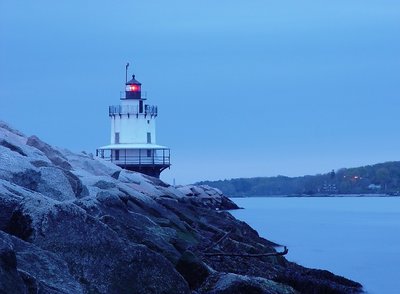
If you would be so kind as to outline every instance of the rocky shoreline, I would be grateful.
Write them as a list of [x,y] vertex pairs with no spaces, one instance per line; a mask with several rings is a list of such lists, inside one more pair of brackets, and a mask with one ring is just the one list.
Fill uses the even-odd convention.
[[[207,186],[193,186],[173,187],[157,179],[125,170],[84,153],[78,154],[48,145],[35,136],[28,137],[0,122],[0,293],[344,293],[362,293],[362,286],[358,283],[322,270],[308,269],[288,261],[282,256],[276,255],[275,244],[261,237],[245,223],[234,218],[227,210],[239,208],[218,190]],[[272,256],[249,257],[249,256],[271,254]],[[222,255],[235,252],[236,256]]]

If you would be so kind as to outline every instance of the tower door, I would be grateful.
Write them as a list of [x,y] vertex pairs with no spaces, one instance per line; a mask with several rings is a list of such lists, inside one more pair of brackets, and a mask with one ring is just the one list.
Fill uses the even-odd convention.
[[143,113],[143,102],[141,99],[139,102],[139,113]]

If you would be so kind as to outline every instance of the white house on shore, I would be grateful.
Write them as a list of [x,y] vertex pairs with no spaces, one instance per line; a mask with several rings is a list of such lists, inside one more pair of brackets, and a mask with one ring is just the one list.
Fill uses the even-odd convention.
[[157,106],[149,105],[145,96],[142,96],[141,87],[141,83],[137,81],[134,74],[131,80],[126,82],[125,92],[121,94],[120,101],[120,105],[109,106],[109,116],[111,119],[111,140],[110,145],[99,147],[96,151],[97,156],[108,160],[125,169],[140,172],[155,177],[159,178],[161,172],[170,166],[170,148],[156,144],[156,128],[155,124],[158,113]]

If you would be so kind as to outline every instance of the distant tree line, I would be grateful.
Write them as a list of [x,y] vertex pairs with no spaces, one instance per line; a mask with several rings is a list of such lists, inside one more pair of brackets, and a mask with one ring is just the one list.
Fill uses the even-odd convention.
[[320,195],[343,194],[384,194],[399,195],[400,191],[400,161],[388,162],[354,168],[343,168],[336,171],[333,170],[324,174],[310,175],[298,177],[288,177],[280,175],[275,177],[240,178],[227,180],[211,181],[203,181],[195,184],[204,184],[218,188],[227,195],[233,197],[265,196],[282,195]]

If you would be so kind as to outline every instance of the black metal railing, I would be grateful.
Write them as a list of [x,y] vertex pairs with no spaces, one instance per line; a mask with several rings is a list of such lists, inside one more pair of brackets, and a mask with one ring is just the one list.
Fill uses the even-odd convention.
[[109,154],[105,154],[104,150],[96,150],[96,155],[99,157],[118,165],[137,165],[142,166],[155,165],[159,165],[170,166],[170,149],[156,149],[163,155],[154,154],[154,153],[147,157],[147,149],[143,149],[141,153],[144,154],[134,155],[135,156],[125,154],[124,150],[119,150],[118,156],[115,152],[110,152]]
[[109,116],[120,115],[136,115],[141,114],[146,115],[157,116],[158,112],[158,110],[157,106],[149,105],[145,105],[143,110],[141,113],[138,106],[126,105],[111,105],[113,106],[109,106]]
[[[126,96],[126,91],[120,91],[120,99],[127,99]],[[146,100],[147,98],[147,92],[141,92],[141,99]]]

